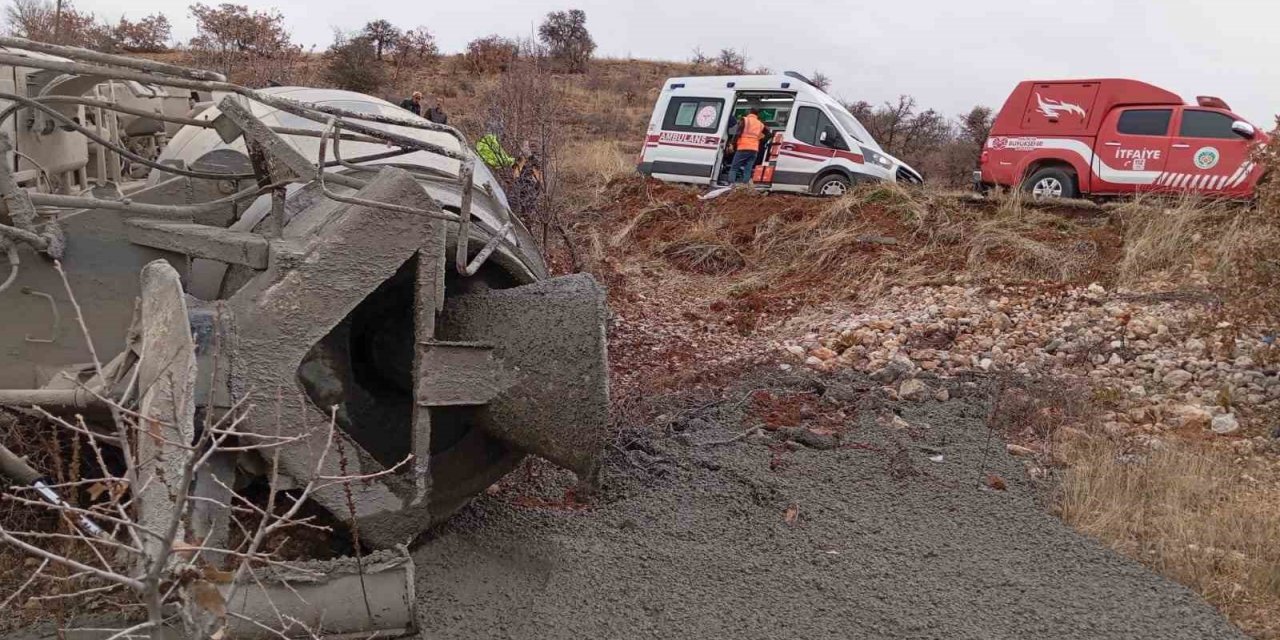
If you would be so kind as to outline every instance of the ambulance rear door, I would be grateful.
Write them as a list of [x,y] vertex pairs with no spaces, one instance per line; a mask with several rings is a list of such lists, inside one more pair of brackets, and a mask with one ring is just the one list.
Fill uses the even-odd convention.
[[677,95],[670,98],[665,112],[647,134],[644,160],[646,173],[663,180],[699,184],[710,184],[721,161],[721,145],[725,123],[726,97],[691,95]]

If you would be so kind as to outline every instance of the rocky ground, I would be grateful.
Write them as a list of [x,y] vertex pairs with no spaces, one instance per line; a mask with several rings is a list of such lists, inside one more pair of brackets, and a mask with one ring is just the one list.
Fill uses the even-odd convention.
[[896,289],[873,305],[821,319],[798,322],[807,331],[799,337],[783,339],[776,346],[796,364],[825,372],[846,369],[865,372],[906,398],[921,394],[917,375],[949,376],[972,371],[1003,371],[1032,376],[1045,376],[1087,383],[1099,404],[1108,409],[1101,418],[1109,435],[1131,437],[1149,447],[1160,447],[1168,438],[1214,436],[1244,456],[1280,451],[1280,347],[1273,336],[1220,319],[1206,298],[1193,295],[1168,296],[1109,290],[1095,284],[1085,287],[944,287]]

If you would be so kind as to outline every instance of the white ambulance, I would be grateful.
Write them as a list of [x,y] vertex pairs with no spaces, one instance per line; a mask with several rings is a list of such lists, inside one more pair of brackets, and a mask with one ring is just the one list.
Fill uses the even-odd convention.
[[921,173],[883,151],[862,125],[841,104],[801,76],[790,72],[784,75],[690,77],[668,79],[656,103],[638,165],[640,173],[666,181],[708,185],[725,183],[734,149],[730,125],[755,108],[773,135],[765,141],[753,172],[753,184],[763,190],[840,196],[855,184],[870,181],[924,182]]

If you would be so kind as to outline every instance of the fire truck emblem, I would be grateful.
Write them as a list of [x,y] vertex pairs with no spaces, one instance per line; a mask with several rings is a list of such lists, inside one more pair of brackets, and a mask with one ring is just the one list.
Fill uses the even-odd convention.
[[1061,112],[1078,114],[1083,119],[1087,117],[1086,112],[1081,106],[1071,103],[1049,99],[1044,99],[1038,91],[1036,95],[1037,99],[1039,112],[1049,118],[1055,118],[1060,116]]
[[1194,162],[1197,167],[1202,170],[1208,170],[1214,168],[1219,163],[1220,157],[1218,150],[1213,147],[1203,147],[1196,152],[1194,156]]

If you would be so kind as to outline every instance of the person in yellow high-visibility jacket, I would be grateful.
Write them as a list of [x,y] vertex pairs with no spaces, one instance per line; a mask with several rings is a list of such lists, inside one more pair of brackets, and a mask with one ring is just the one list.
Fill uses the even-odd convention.
[[510,168],[514,165],[515,161],[505,150],[495,134],[490,133],[479,139],[476,143],[476,152],[484,163],[492,169],[505,169]]

